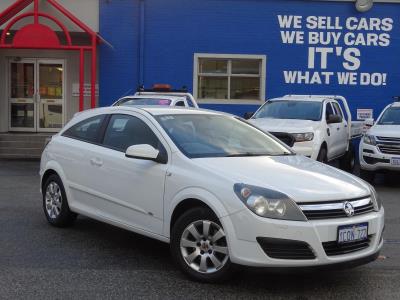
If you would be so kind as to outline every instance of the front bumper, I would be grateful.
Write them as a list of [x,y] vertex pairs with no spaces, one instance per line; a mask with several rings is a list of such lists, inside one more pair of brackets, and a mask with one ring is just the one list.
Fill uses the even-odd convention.
[[400,165],[391,165],[391,159],[394,157],[400,157],[400,155],[385,154],[379,151],[377,147],[372,145],[366,144],[361,142],[359,150],[360,165],[361,169],[371,171],[387,170],[390,171],[400,171]]
[[300,154],[316,160],[319,152],[319,148],[315,145],[314,141],[307,141],[305,142],[295,142],[295,143],[292,148],[297,154]]
[[[374,212],[349,218],[344,218],[321,220],[316,220],[304,222],[292,221],[286,221],[263,218],[257,216],[247,209],[241,211],[232,215],[220,219],[227,233],[231,261],[237,264],[255,267],[314,267],[349,263],[376,255],[383,245],[383,240],[382,236],[384,227],[384,210],[383,208],[378,212]],[[337,240],[337,232],[338,226],[356,224],[365,222],[369,223],[368,232],[370,238],[370,242],[367,248],[347,254],[330,256],[326,254],[323,243],[328,242],[333,242]],[[300,241],[308,244],[316,257],[312,259],[282,259],[272,258],[267,255],[256,240],[261,237]]]

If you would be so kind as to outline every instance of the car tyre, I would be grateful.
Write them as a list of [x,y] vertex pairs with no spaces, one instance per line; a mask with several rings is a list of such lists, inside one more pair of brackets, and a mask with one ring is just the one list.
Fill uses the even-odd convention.
[[324,163],[327,163],[327,151],[326,147],[322,146],[317,157],[317,161]]
[[366,181],[372,183],[374,181],[375,177],[375,172],[367,170],[360,169],[360,177]]
[[189,210],[179,217],[172,229],[170,248],[173,259],[178,266],[190,279],[201,282],[210,283],[222,282],[230,278],[234,272],[234,267],[229,258],[229,254],[226,235],[222,226],[216,215],[209,209],[202,207],[198,207]]
[[59,176],[55,174],[51,174],[46,180],[43,186],[42,192],[43,200],[43,208],[46,218],[51,225],[58,227],[66,227],[70,225],[76,220],[77,214],[71,212],[68,203],[67,198],[63,184]]
[[351,143],[348,150],[343,157],[341,157],[339,162],[340,166],[341,169],[346,171],[352,173],[355,167],[356,160],[355,155],[354,148],[352,144]]

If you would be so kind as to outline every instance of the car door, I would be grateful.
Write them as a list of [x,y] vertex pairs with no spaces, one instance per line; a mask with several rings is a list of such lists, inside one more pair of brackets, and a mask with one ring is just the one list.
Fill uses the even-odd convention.
[[343,112],[338,102],[332,102],[333,107],[335,111],[335,114],[341,117],[342,121],[341,122],[336,124],[337,125],[338,137],[338,154],[336,155],[341,155],[345,153],[347,149],[348,141],[348,125],[346,120],[345,120]]
[[99,200],[96,205],[104,216],[117,222],[123,224],[157,234],[161,234],[163,229],[163,202],[165,178],[168,164],[162,164],[152,161],[125,157],[125,151],[131,145],[148,144],[161,151],[166,152],[168,148],[162,136],[151,122],[141,115],[112,114],[105,130],[101,149],[91,158],[98,163],[96,172],[101,180],[91,182],[93,189],[97,191]]
[[[341,126],[337,124],[339,123],[332,123],[330,124],[327,122],[327,133],[328,137],[327,140],[328,150],[327,157],[328,155],[328,160],[330,160],[338,155],[340,147],[341,146],[337,144],[340,143],[340,133],[338,128]],[[336,113],[332,105],[332,101],[330,101],[326,103],[325,113],[326,121],[327,121],[330,115],[336,115]]]
[[96,169],[93,168],[93,161],[91,161],[93,154],[101,148],[99,145],[102,127],[104,126],[107,115],[101,114],[86,119],[79,122],[68,129],[57,139],[57,143],[53,143],[55,159],[61,166],[64,173],[66,182],[63,183],[68,187],[70,192],[69,205],[73,208],[90,213],[95,196],[90,188],[91,181],[96,181],[101,179],[97,177]]

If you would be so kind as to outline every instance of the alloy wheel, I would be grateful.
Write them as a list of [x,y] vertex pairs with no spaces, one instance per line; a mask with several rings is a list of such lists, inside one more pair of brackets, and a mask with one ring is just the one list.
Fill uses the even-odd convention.
[[183,232],[180,242],[180,247],[182,256],[189,267],[198,272],[208,274],[216,272],[222,268],[227,262],[229,258],[228,248],[225,233],[221,226],[214,222],[206,220],[199,220],[188,225]]
[[55,182],[50,182],[46,188],[45,201],[46,212],[51,219],[55,219],[60,215],[62,206],[62,196],[60,186]]

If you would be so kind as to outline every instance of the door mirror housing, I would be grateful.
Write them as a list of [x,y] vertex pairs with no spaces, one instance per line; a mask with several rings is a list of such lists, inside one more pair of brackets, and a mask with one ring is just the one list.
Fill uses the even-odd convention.
[[343,119],[342,118],[341,116],[337,115],[330,114],[327,119],[327,124],[330,124],[341,123]]
[[243,118],[247,120],[251,118],[254,114],[254,112],[246,112],[245,114],[244,112]]
[[146,160],[149,160],[161,163],[166,163],[163,155],[160,155],[160,151],[156,149],[152,146],[147,144],[142,144],[138,145],[134,145],[127,148],[125,155],[126,157],[131,158]]
[[374,119],[373,118],[369,118],[365,120],[365,125],[369,127],[372,127],[374,124]]

